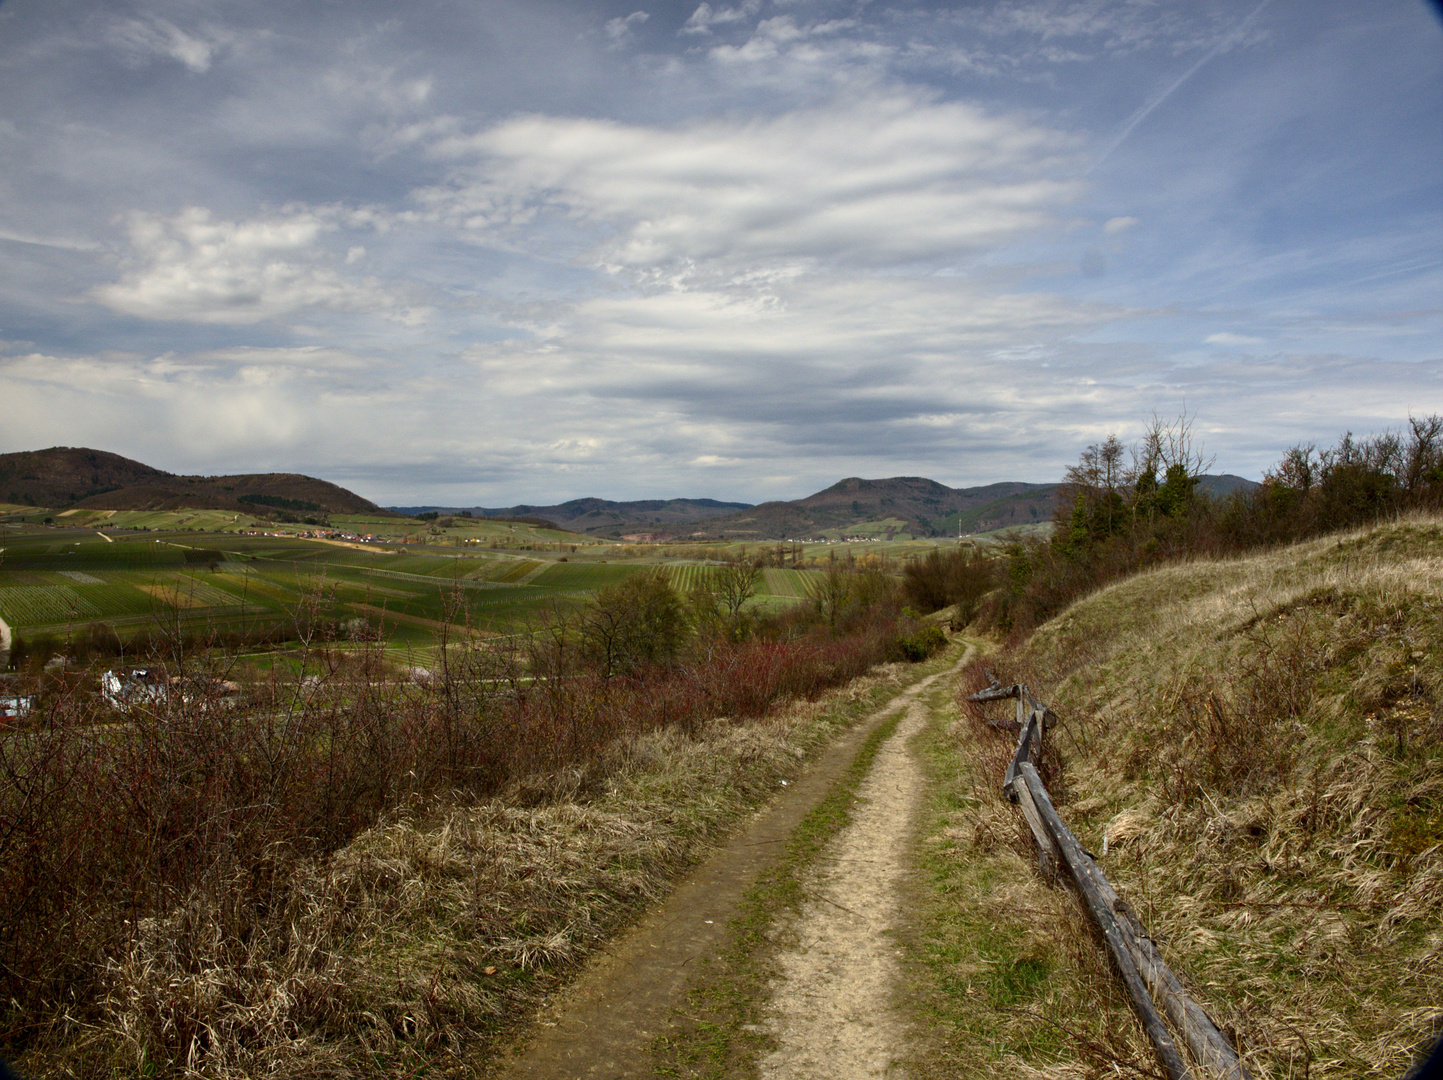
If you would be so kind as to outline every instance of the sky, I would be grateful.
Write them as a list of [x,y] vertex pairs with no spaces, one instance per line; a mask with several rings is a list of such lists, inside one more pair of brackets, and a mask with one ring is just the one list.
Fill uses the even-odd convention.
[[177,473],[305,471],[385,504],[506,505],[580,498],[798,498],[846,476],[922,475],[952,485],[1057,480],[1086,444],[1185,412],[1213,469],[1259,478],[1288,445],[1386,429],[1443,409],[1443,21],[1424,0],[991,0],[981,3],[844,0],[410,0],[152,0],[0,0],[0,452],[65,445],[107,449]]

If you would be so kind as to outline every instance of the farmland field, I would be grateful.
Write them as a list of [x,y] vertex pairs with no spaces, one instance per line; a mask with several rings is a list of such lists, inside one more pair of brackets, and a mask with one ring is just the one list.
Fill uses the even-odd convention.
[[101,613],[74,589],[66,586],[17,586],[0,589],[0,615],[13,626],[32,624],[60,623],[98,617]]
[[[599,543],[521,523],[456,521],[456,534],[470,529],[470,546],[428,534],[428,543],[344,542],[289,534],[259,535],[233,531],[122,531],[114,527],[120,520],[140,522],[140,515],[70,514],[70,527],[0,522],[0,614],[19,635],[70,635],[90,623],[106,623],[125,641],[161,626],[198,633],[236,630],[264,636],[269,628],[293,627],[299,613],[335,629],[324,631],[343,638],[359,615],[383,630],[389,648],[427,655],[445,626],[505,634],[522,628],[547,605],[580,603],[598,589],[619,584],[649,567],[663,566],[673,586],[683,594],[709,582],[719,560],[747,552],[714,546],[660,550],[643,545]],[[757,575],[755,603],[769,609],[803,601],[815,595],[822,574],[818,570],[769,568]],[[150,514],[151,526],[185,519],[184,511]],[[391,531],[418,527],[415,521],[388,519]],[[356,519],[345,526],[356,531],[381,521]],[[505,540],[504,544],[476,543],[484,535]],[[863,555],[856,544],[846,554]],[[825,544],[816,553],[833,555]]]
[[813,597],[818,593],[824,575],[817,571],[774,568],[767,568],[762,572],[763,587],[758,591],[772,596],[805,599]]
[[644,568],[643,564],[629,563],[561,563],[557,562],[532,579],[532,584],[545,587],[576,590],[591,590],[618,584]]

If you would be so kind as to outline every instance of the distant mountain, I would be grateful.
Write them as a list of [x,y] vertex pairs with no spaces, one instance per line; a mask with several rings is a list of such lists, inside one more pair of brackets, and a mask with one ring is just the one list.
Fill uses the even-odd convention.
[[[604,536],[656,539],[714,538],[735,541],[763,541],[863,534],[877,538],[953,536],[1044,523],[1052,519],[1061,485],[1011,482],[955,489],[923,477],[901,477],[873,480],[851,477],[799,500],[768,502],[727,513],[716,503],[714,512],[671,523],[659,518],[618,521],[571,519],[567,527]],[[1200,478],[1200,491],[1219,499],[1237,490],[1248,492],[1259,485],[1244,478],[1228,474]],[[541,517],[549,517],[544,508],[514,508]],[[568,506],[601,502],[597,500],[578,500]]]
[[421,506],[391,507],[393,511],[409,516],[432,511],[453,515],[465,510],[478,517],[523,518],[543,519],[575,532],[629,532],[645,531],[655,526],[699,521],[749,508],[750,504],[737,502],[723,502],[711,499],[687,499],[616,501],[593,498],[580,498],[561,504],[546,506],[525,504],[506,508]]
[[1048,521],[1052,513],[1057,485],[1008,482],[956,490],[926,478],[910,477],[870,480],[852,477],[799,500],[768,502],[729,514],[649,530],[656,539],[706,536],[730,540],[758,540],[801,539],[829,534],[862,534],[879,537],[953,535]]
[[1218,475],[1205,475],[1199,478],[1198,490],[1216,499],[1223,499],[1237,491],[1247,494],[1261,486],[1259,483],[1233,474],[1220,474]]
[[56,509],[160,510],[185,508],[230,510],[260,516],[314,513],[386,513],[376,505],[335,484],[299,474],[281,473],[202,477],[174,475],[111,453],[85,448],[54,447],[49,449],[0,455],[0,501]]

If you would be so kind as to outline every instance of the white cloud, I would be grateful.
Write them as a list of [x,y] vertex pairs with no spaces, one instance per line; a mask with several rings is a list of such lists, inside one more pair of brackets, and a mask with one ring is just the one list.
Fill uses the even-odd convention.
[[458,168],[451,184],[416,193],[422,204],[448,221],[496,240],[549,216],[605,235],[593,250],[597,262],[628,271],[690,265],[690,273],[820,260],[874,266],[953,258],[1049,224],[1058,208],[1081,193],[1080,182],[1065,178],[1075,144],[1069,137],[1018,118],[994,115],[968,104],[934,102],[900,94],[750,120],[706,120],[665,128],[546,116],[518,117],[476,135],[439,140],[434,153],[476,163]]
[[1230,332],[1219,332],[1209,335],[1204,339],[1204,343],[1229,347],[1245,346],[1261,344],[1264,339]]
[[1139,218],[1127,216],[1128,217],[1113,217],[1104,223],[1104,232],[1109,235],[1117,235],[1139,224]]
[[637,10],[624,17],[616,17],[607,21],[604,26],[604,33],[607,39],[609,47],[618,48],[630,42],[634,36],[633,27],[647,21],[650,16],[645,10]]
[[723,25],[745,21],[757,13],[760,8],[760,0],[744,0],[743,4],[733,7],[719,6],[715,8],[708,2],[702,2],[689,18],[679,33],[683,34],[707,34],[713,26]]
[[194,73],[206,73],[210,68],[215,55],[230,36],[213,28],[194,33],[183,30],[164,18],[150,16],[143,19],[132,18],[116,19],[110,24],[108,38],[131,63],[142,63],[155,59],[171,59],[179,62]]
[[130,216],[127,231],[131,251],[120,281],[92,289],[91,296],[112,310],[139,318],[218,324],[247,324],[280,318],[303,309],[380,313],[405,320],[423,317],[420,311],[406,308],[376,280],[346,278],[330,265],[318,245],[323,234],[336,230],[344,216],[336,211],[294,210],[243,222],[217,220],[204,208],[192,207],[169,218],[140,212]]

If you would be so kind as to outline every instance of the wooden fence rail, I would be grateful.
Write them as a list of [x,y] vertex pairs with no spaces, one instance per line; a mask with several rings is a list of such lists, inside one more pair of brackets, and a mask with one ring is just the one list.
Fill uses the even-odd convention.
[[1005,797],[1018,806],[1036,839],[1039,864],[1045,875],[1055,874],[1063,864],[1103,937],[1134,1006],[1163,1066],[1174,1080],[1191,1080],[1193,1075],[1164,1019],[1164,1012],[1203,1074],[1231,1080],[1251,1080],[1231,1043],[1187,992],[1163,959],[1142,925],[1057,813],[1034,764],[1053,714],[1023,685],[1000,686],[990,672],[991,686],[969,696],[971,701],[980,703],[1013,699],[1016,703],[1017,748],[1003,778]]

